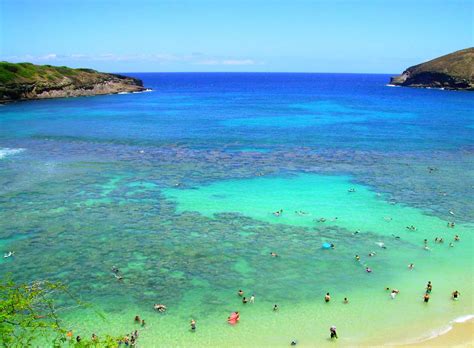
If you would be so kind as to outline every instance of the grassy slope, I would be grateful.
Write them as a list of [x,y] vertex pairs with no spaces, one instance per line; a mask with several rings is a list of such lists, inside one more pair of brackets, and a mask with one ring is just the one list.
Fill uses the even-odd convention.
[[424,72],[433,72],[446,74],[454,77],[471,80],[474,80],[474,48],[467,48],[429,61],[406,69],[411,72],[412,75]]
[[74,69],[63,66],[39,65],[35,65],[31,63],[18,63],[0,62],[0,84],[8,85],[15,84],[49,84],[51,85],[58,84],[66,78],[70,79],[72,83],[77,83],[81,84],[86,83],[95,83],[105,79],[114,78],[125,78],[118,75],[112,74],[101,73],[91,69]]

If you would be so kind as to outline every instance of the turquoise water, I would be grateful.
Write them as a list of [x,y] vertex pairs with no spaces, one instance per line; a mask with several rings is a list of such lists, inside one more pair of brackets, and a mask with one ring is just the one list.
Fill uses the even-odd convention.
[[[0,260],[0,274],[12,273],[17,281],[54,280],[64,281],[83,300],[92,304],[91,308],[70,308],[60,313],[66,325],[82,336],[106,333],[125,334],[139,328],[141,346],[287,346],[293,338],[303,346],[328,346],[328,327],[337,325],[340,345],[398,342],[428,335],[455,318],[473,313],[473,248],[474,196],[472,130],[474,101],[469,93],[384,87],[387,75],[253,74],[142,74],[145,84],[155,89],[150,93],[18,103],[0,107],[0,252],[15,251],[15,257]],[[426,281],[435,284],[430,304],[421,303]],[[236,292],[240,289],[257,298],[254,304],[242,304]],[[241,322],[235,326],[227,325],[226,318],[234,310],[241,311]],[[134,326],[133,317],[138,314],[148,322],[145,330]],[[164,315],[153,312],[153,303],[165,303],[169,309]],[[115,264],[125,278],[119,283],[110,270]],[[384,288],[398,288],[401,292],[393,301]],[[451,291],[458,289],[462,295],[458,303],[449,299]],[[189,319],[197,319],[197,333],[189,332]],[[323,242],[335,243],[334,250],[322,250]],[[333,296],[329,304],[322,301],[327,291]],[[423,249],[424,238],[429,239],[429,251]],[[456,233],[462,240],[449,246]],[[444,237],[444,244],[434,243],[435,237]],[[272,312],[273,304],[279,304],[280,311]],[[282,216],[272,214],[282,208]],[[416,264],[411,272],[406,265]]]

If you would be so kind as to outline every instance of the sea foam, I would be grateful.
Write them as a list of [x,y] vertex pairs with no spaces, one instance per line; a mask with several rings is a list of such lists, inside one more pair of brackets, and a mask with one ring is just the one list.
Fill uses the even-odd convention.
[[8,148],[0,148],[0,159],[2,159],[8,156],[20,153],[21,152],[25,151],[25,149],[21,148],[16,149]]

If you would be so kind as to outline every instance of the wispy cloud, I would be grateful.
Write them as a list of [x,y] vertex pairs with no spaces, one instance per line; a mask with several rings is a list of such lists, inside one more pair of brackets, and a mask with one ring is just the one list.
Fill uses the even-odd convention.
[[167,53],[145,54],[124,54],[104,53],[92,55],[78,53],[70,54],[65,54],[49,53],[41,55],[4,56],[0,56],[0,60],[5,60],[15,62],[22,62],[26,61],[36,63],[55,63],[94,62],[151,62],[162,65],[174,63],[182,64],[197,65],[228,66],[240,66],[262,64],[261,62],[257,62],[253,59],[237,57],[220,57],[207,55],[199,52],[195,52],[185,55],[179,55]]

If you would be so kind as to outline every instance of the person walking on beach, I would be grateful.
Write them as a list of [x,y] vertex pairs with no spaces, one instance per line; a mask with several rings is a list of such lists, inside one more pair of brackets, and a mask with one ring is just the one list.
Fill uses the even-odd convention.
[[331,326],[330,329],[330,338],[332,339],[334,338],[338,339],[338,337],[337,333],[336,328],[335,326]]

